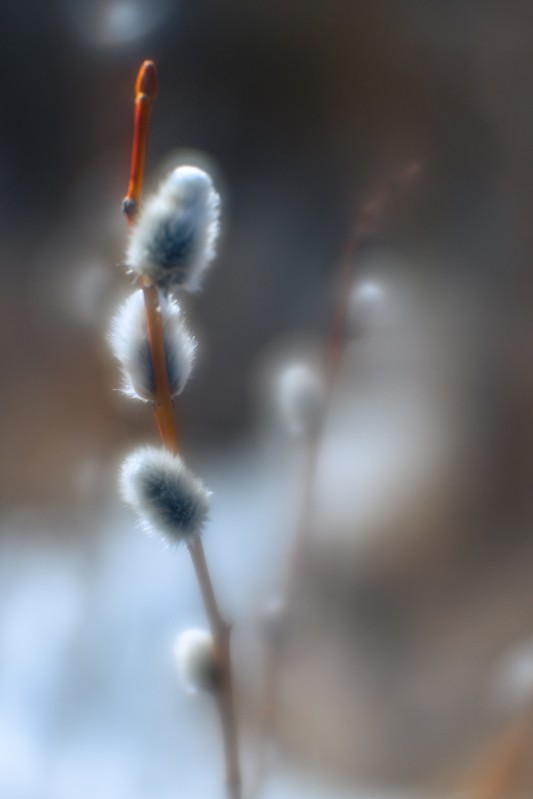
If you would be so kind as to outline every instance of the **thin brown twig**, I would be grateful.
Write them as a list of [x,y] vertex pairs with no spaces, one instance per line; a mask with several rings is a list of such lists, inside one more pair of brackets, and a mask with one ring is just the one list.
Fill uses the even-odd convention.
[[328,395],[333,390],[341,353],[349,296],[349,290],[353,274],[353,265],[364,242],[375,236],[383,226],[386,215],[397,196],[420,174],[421,166],[419,162],[413,160],[383,186],[371,199],[364,203],[356,214],[355,223],[348,237],[340,260],[337,304],[328,335],[326,366],[326,380]]
[[[219,683],[216,695],[216,702],[221,724],[226,766],[226,786],[229,799],[241,799],[241,780],[239,762],[237,728],[234,706],[234,695],[230,651],[231,627],[221,614],[214,590],[201,538],[197,535],[188,543],[188,550],[195,570],[213,639],[215,654],[219,670]],[[149,344],[153,367],[155,390],[154,412],[162,444],[176,455],[180,450],[178,434],[169,384],[158,288],[143,279],[142,286],[144,296]],[[157,88],[156,66],[150,61],[145,61],[140,69],[136,83],[136,89],[132,159],[128,192],[123,203],[123,209],[129,224],[133,223],[138,211],[142,193],[143,176],[151,109]]]
[[[294,594],[297,569],[305,549],[310,519],[315,478],[325,422],[329,411],[338,373],[344,339],[350,287],[353,276],[353,265],[364,242],[378,233],[396,196],[419,175],[422,166],[417,162],[411,162],[392,178],[370,199],[362,205],[356,215],[355,222],[345,244],[338,268],[338,299],[327,336],[325,364],[325,399],[318,424],[304,442],[305,449],[298,511],[292,535],[284,581],[282,585],[280,606],[283,619],[278,620],[279,625],[285,622]],[[260,709],[259,754],[252,796],[257,795],[263,780],[266,763],[265,741],[272,735],[279,706],[279,675],[284,639],[283,633],[270,639],[265,656],[263,695]]]

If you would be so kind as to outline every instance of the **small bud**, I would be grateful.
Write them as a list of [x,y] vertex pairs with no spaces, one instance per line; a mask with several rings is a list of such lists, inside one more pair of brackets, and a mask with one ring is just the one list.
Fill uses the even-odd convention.
[[[155,400],[155,386],[153,366],[148,337],[143,291],[137,291],[121,306],[113,320],[109,337],[110,345],[115,356],[121,365],[124,379],[124,392],[130,396],[146,400]],[[171,298],[160,295],[159,299],[163,330],[167,373],[172,397],[181,393],[191,373],[196,347],[196,342],[187,329],[179,305]]]
[[351,292],[348,303],[348,319],[350,326],[357,331],[362,329],[375,328],[383,325],[388,320],[390,313],[386,291],[381,283],[372,281],[365,281],[355,283]]
[[527,640],[518,644],[516,644],[504,654],[497,664],[491,680],[492,697],[500,707],[516,713],[522,709],[533,705],[533,641]]
[[285,365],[282,371],[277,375],[277,402],[281,417],[291,435],[299,436],[312,434],[316,429],[320,421],[325,399],[325,389],[323,379],[319,371],[303,361],[295,361]]
[[190,629],[180,634],[174,645],[174,655],[179,675],[186,690],[191,693],[202,691],[212,693],[217,690],[219,682],[219,672],[215,656],[212,637],[208,631],[200,629]]
[[219,227],[219,211],[220,199],[208,174],[199,168],[188,166],[183,166],[175,169],[160,186],[158,191],[141,210],[132,232],[126,259],[128,267],[138,276],[145,276],[161,289],[174,290],[180,286],[193,292],[199,288],[204,271],[215,254],[215,245]]
[[203,484],[186,466],[180,457],[163,448],[147,446],[138,449],[128,456],[122,467],[120,475],[120,487],[123,498],[139,515],[142,526],[147,532],[159,534],[167,543],[178,543],[189,540],[200,532],[208,514],[210,493]]

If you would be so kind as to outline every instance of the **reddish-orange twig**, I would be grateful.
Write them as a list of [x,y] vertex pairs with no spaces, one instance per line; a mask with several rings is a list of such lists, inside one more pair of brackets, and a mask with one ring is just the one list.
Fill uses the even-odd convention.
[[[156,399],[154,403],[154,411],[156,422],[162,441],[173,452],[178,453],[179,444],[167,371],[162,322],[159,305],[158,289],[143,277],[140,282],[144,295],[149,343],[152,357]],[[145,163],[152,107],[157,93],[157,71],[153,61],[147,59],[140,67],[135,86],[135,98],[133,136],[130,175],[127,194],[123,201],[123,211],[130,226],[133,224],[139,210],[142,194]]]

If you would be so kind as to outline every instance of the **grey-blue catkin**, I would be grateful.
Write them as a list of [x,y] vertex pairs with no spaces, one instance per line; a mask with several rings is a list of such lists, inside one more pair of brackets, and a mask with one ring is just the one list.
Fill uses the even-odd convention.
[[197,221],[198,214],[196,201],[189,207],[181,211],[180,215],[169,215],[161,219],[159,225],[155,227],[152,238],[146,244],[147,258],[150,262],[159,264],[167,273],[162,275],[161,282],[164,286],[175,284],[180,285],[186,282],[189,270],[189,265],[198,246],[199,232]]
[[199,288],[204,271],[215,254],[215,245],[219,227],[219,213],[220,199],[208,174],[199,168],[183,165],[174,170],[160,186],[158,192],[146,202],[132,231],[126,257],[127,264],[131,271],[148,279],[160,288],[166,291],[182,288],[193,291]]
[[[183,360],[177,357],[173,342],[168,335],[164,335],[164,347],[166,368],[170,392],[171,396],[173,397],[180,393],[186,378],[184,379],[185,370],[183,364]],[[138,349],[136,354],[136,358],[139,364],[143,364],[144,386],[144,392],[147,397],[151,399],[155,399],[155,377],[149,341],[147,336],[137,343]]]
[[[124,380],[124,390],[128,395],[145,400],[155,400],[155,385],[153,364],[148,338],[145,305],[142,291],[136,291],[120,307],[113,320],[109,337],[111,347],[122,368]],[[196,342],[187,329],[181,310],[175,300],[160,293],[159,302],[163,330],[166,365],[171,396],[179,394],[183,389],[191,373],[196,349]]]
[[161,448],[147,446],[138,449],[128,456],[122,467],[120,475],[120,487],[123,498],[138,514],[142,525],[147,531],[157,533],[168,543],[181,543],[200,533],[208,514],[210,493],[203,484],[185,465],[181,457]]

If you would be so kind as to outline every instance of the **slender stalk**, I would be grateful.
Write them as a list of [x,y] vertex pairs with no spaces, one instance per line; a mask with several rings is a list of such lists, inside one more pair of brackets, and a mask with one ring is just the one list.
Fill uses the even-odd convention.
[[[237,727],[234,706],[234,697],[230,650],[231,627],[221,614],[214,590],[201,538],[197,536],[187,545],[195,570],[213,639],[219,671],[220,682],[216,697],[216,702],[221,724],[226,766],[226,784],[228,799],[241,799],[241,782],[238,751]],[[155,391],[154,412],[162,444],[176,455],[180,449],[179,441],[168,377],[163,330],[157,287],[143,279],[142,285],[146,312],[148,336],[153,367]],[[137,213],[142,193],[143,175],[151,109],[157,86],[155,66],[152,61],[145,61],[138,74],[136,89],[132,159],[128,192],[123,203],[123,209],[129,224],[133,222]]]
[[239,799],[241,795],[241,783],[238,750],[237,727],[234,709],[234,696],[230,652],[231,625],[221,615],[214,591],[201,539],[197,537],[189,542],[188,547],[200,587],[215,646],[215,651],[219,668],[220,688],[216,696],[218,710],[223,734],[226,768],[226,783],[228,795],[232,799]]
[[[325,364],[325,399],[318,424],[304,443],[304,464],[302,472],[298,512],[292,534],[287,565],[281,591],[281,605],[283,617],[279,622],[284,624],[294,595],[297,570],[307,543],[307,533],[311,516],[314,484],[325,422],[328,414],[337,378],[344,340],[350,286],[353,276],[353,264],[364,241],[378,232],[382,225],[385,216],[397,194],[419,174],[421,166],[414,161],[386,183],[376,195],[362,205],[356,215],[355,223],[346,242],[339,264],[338,299],[327,336]],[[260,708],[259,755],[254,782],[252,796],[258,795],[265,770],[265,743],[267,738],[272,735],[279,706],[279,676],[285,638],[283,634],[269,641],[265,658],[263,694]]]
[[167,448],[176,454],[179,452],[179,442],[167,371],[162,320],[160,311],[158,290],[156,286],[148,284],[145,279],[143,286],[143,290],[147,322],[147,329],[153,367],[155,389],[154,414],[161,439]]
[[348,238],[339,264],[338,295],[337,303],[327,337],[327,346],[325,364],[326,395],[317,427],[307,442],[307,457],[302,479],[303,484],[302,497],[306,502],[301,511],[294,535],[294,539],[298,547],[303,545],[303,541],[308,524],[311,508],[311,500],[318,456],[323,436],[324,425],[329,411],[336,383],[345,335],[346,318],[350,294],[349,290],[353,277],[354,265],[362,245],[369,237],[376,235],[382,226],[386,215],[397,195],[417,177],[421,169],[420,163],[413,162],[388,181],[374,197],[362,205],[356,216],[355,224]]

